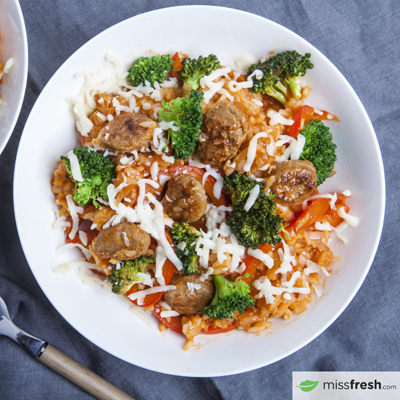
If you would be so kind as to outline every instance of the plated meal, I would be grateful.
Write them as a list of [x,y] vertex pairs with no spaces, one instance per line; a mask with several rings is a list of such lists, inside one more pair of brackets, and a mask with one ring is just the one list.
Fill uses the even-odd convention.
[[55,196],[57,219],[53,226],[64,230],[67,244],[59,248],[59,253],[77,246],[87,259],[76,262],[116,295],[124,296],[160,321],[160,330],[168,329],[186,336],[185,350],[190,349],[197,335],[225,333],[237,329],[257,334],[270,328],[275,320],[303,313],[314,299],[323,296],[323,277],[328,277],[341,257],[330,249],[330,238],[334,235],[345,242],[342,232],[348,225],[356,226],[359,220],[349,213],[348,201],[352,188],[338,187],[335,192],[326,193],[320,186],[336,173],[335,121],[341,118],[306,101],[313,88],[302,84],[302,76],[312,74],[313,60],[311,53],[302,54],[292,49],[277,53],[270,49],[270,53],[257,60],[249,56],[240,57],[224,66],[214,54],[191,58],[189,54],[176,53],[139,57],[125,72],[116,56],[108,55],[106,59],[113,64],[113,73],[104,82],[91,82],[88,74],[79,94],[70,100],[81,145],[62,155],[51,180],[51,189]]
[[[32,272],[47,298],[69,324],[91,342],[111,354],[137,366],[168,374],[196,377],[221,376],[244,372],[276,362],[303,347],[324,331],[343,311],[356,294],[367,274],[377,248],[382,227],[385,203],[383,165],[373,128],[359,99],[347,81],[328,59],[311,44],[278,24],[251,14],[226,8],[202,6],[186,6],[162,9],[136,16],[107,29],[84,45],[61,66],[42,91],[28,118],[19,144],[14,177],[14,202],[16,222],[22,247]],[[333,261],[340,260],[324,267],[331,276],[327,277],[316,258],[300,258],[291,235],[303,210],[303,203],[294,207],[280,204],[267,176],[275,176],[277,171],[261,170],[269,163],[277,165],[276,157],[287,157],[302,137],[297,135],[296,141],[287,138],[293,126],[282,124],[283,120],[272,111],[296,124],[296,114],[303,106],[307,126],[307,107],[315,108],[312,117],[331,115],[335,118],[321,120],[331,133],[337,159],[332,169],[337,173],[316,187],[320,195],[338,196],[333,205],[338,209],[329,208],[326,214],[331,215],[343,208],[346,213],[359,217],[359,226],[341,231],[341,222],[336,228],[326,232],[331,237],[327,245],[332,252]],[[236,155],[228,152],[226,161],[221,159],[222,167],[203,159],[202,154],[223,158],[221,150],[200,152],[196,147],[188,158],[178,162],[171,144],[176,136],[169,128],[178,126],[179,122],[159,120],[163,99],[166,106],[176,98],[190,99],[181,76],[171,76],[173,69],[164,79],[153,86],[142,85],[142,92],[136,89],[141,85],[127,80],[131,67],[137,59],[156,55],[173,56],[179,50],[193,60],[214,54],[220,62],[218,71],[228,68],[221,76],[196,89],[198,101],[202,92],[204,97],[200,103],[203,112],[194,114],[193,122],[200,115],[202,120],[199,139],[212,134],[211,112],[221,95],[227,96],[219,102],[240,111],[233,114],[234,120],[244,115],[244,123],[234,136],[239,140],[248,132]],[[199,182],[198,199],[204,199],[202,187],[206,193],[206,212],[198,221],[187,223],[202,235],[202,248],[194,246],[200,274],[185,275],[176,271],[179,258],[188,250],[181,241],[175,246],[173,239],[174,222],[182,226],[186,222],[179,222],[169,215],[167,200],[161,189],[168,190],[174,176],[172,168],[191,170],[190,177]],[[62,203],[57,206],[58,220],[54,226],[65,226],[65,232],[51,228],[54,221],[55,195],[51,192],[49,182],[63,162],[59,157],[71,158],[67,155],[77,147],[82,148],[81,134],[87,147],[99,147],[93,155],[100,155],[105,167],[114,162],[112,185],[99,188],[100,199],[83,206],[84,197],[74,200],[75,184],[67,170],[59,188],[65,187],[65,197],[77,211],[73,221],[69,220],[69,205],[62,201],[61,193],[56,195]],[[187,310],[177,310],[177,299],[168,299],[173,289],[161,292],[161,297],[152,305],[146,306],[148,296],[140,297],[144,290],[155,290],[160,287],[175,286],[178,292],[193,296],[193,304],[198,302],[194,298],[199,290],[194,285],[207,271],[204,266],[217,261],[222,265],[209,265],[215,270],[200,285],[208,285],[213,294],[211,301],[204,308],[211,306],[215,295],[214,279],[248,286],[250,299],[255,304],[233,312],[233,318],[212,320],[201,312],[186,316]],[[109,228],[116,229],[120,223],[133,223],[150,237],[150,244],[142,256],[129,254],[130,259],[154,256],[156,262],[143,268],[143,279],[152,279],[132,286],[126,294],[118,295],[112,292],[112,283],[108,277],[124,262],[120,253],[111,256],[99,255],[107,262],[97,264],[93,256],[101,244],[107,249],[99,234]],[[271,56],[293,50],[304,56],[310,52],[309,62],[313,64],[300,79],[302,98],[295,101],[289,91],[286,105],[262,93],[253,93],[250,87],[235,91],[226,86],[219,88],[214,85],[234,81],[241,85],[248,84],[248,70],[251,65],[270,60]],[[265,207],[273,196],[276,215],[280,214],[282,219],[272,217],[280,233],[269,237],[282,242],[269,245],[272,249],[252,249],[248,242],[234,241],[237,233],[228,220],[235,216],[234,207],[245,215],[243,200],[239,199],[236,204],[224,181],[227,176],[233,186],[235,176],[239,177],[237,183],[242,182],[243,196],[253,190],[253,200],[258,187],[263,195],[247,210],[250,214],[255,211],[260,199]],[[137,161],[134,151],[127,151],[124,157],[109,133],[106,145],[101,138],[107,127],[112,128],[111,122],[128,114],[150,119],[148,129],[154,129],[150,144],[150,152],[137,151]],[[185,335],[176,333],[160,322],[160,318],[171,325],[178,320],[177,329],[189,327],[188,322],[193,320],[195,330],[186,330],[193,335],[201,328],[201,332],[185,345],[191,351],[181,351],[188,339]],[[285,245],[289,247],[291,259],[296,258],[297,265],[287,272],[286,281],[278,271],[276,281],[272,275],[287,253]],[[164,257],[166,266],[173,264],[173,277],[163,285],[158,284],[157,266]],[[263,131],[275,140],[269,144],[267,137],[258,136],[255,156],[248,172],[244,169],[252,138]],[[97,218],[97,227],[91,219],[82,222],[83,210],[91,210],[98,217],[104,212],[104,220]],[[182,38],[182,25],[170,25],[170,20],[191,21],[191,28]],[[209,239],[208,233],[213,227],[208,228],[206,218],[214,222],[219,230],[217,240]],[[326,203],[326,199],[313,199],[316,193],[310,194],[306,204]],[[208,83],[221,93],[213,94],[206,103]],[[224,265],[234,267],[239,258],[239,265],[235,272],[223,271]],[[64,243],[77,225],[74,243]],[[137,195],[129,190],[137,173]],[[275,264],[271,269],[260,259],[260,255],[267,263],[270,256]],[[196,282],[175,282],[176,276],[186,280],[195,278]],[[305,160],[288,157],[285,161],[298,163]],[[305,275],[304,270],[315,267],[318,271]],[[266,145],[267,155],[258,151],[258,147]],[[213,330],[217,332],[232,331],[216,335],[204,334]],[[162,224],[155,213],[163,210]],[[65,269],[65,277],[52,271]],[[312,229],[306,228],[300,235],[307,236]],[[204,26],[213,23],[213,30],[204,30]],[[26,201],[28,192],[36,201]],[[256,271],[245,271],[249,263]],[[198,215],[203,210],[199,207],[192,213]],[[325,241],[325,231],[313,230],[315,234],[323,233]],[[344,245],[337,232],[349,243]],[[152,98],[161,92],[165,98]],[[294,290],[303,290],[311,293],[294,293]],[[271,293],[269,300],[264,295],[269,289]],[[267,223],[263,216],[257,224]],[[260,290],[253,285],[257,280],[260,284]],[[255,113],[261,117],[249,117],[249,113]],[[130,231],[123,229],[129,241]],[[174,249],[164,256],[161,251]],[[297,315],[295,311],[299,312],[307,307],[307,311]],[[223,169],[227,161],[231,169]],[[342,203],[351,208],[337,207]],[[31,163],[33,153],[37,162]],[[302,266],[304,261],[313,267]],[[238,32],[237,25],[245,28]],[[122,234],[122,247],[126,243]],[[300,272],[301,278],[293,282]],[[110,52],[118,56],[106,56]],[[144,194],[142,205],[140,193]],[[102,197],[107,192],[108,200]],[[146,249],[146,239],[142,243]],[[160,296],[156,291],[152,296]]]

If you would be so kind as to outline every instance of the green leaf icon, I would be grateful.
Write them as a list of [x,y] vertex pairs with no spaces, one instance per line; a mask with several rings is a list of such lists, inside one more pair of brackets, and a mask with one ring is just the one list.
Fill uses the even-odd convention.
[[309,392],[315,389],[319,382],[320,381],[314,381],[306,380],[302,382],[301,382],[299,386],[296,387],[298,387],[304,392]]

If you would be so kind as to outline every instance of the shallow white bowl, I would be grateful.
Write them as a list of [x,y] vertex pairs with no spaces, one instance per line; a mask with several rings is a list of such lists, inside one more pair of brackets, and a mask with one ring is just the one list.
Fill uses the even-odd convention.
[[3,101],[0,107],[0,154],[1,154],[9,139],[13,131],[21,110],[26,88],[28,68],[28,50],[27,39],[24,20],[18,0],[0,0],[0,30],[1,34],[0,45],[0,56],[3,67],[8,59],[13,58],[15,63],[10,73],[3,76],[3,82],[0,86],[0,97]]
[[[368,117],[358,97],[343,76],[318,50],[297,35],[277,24],[257,16],[232,9],[196,6],[164,9],[140,15],[120,23],[101,33],[83,46],[62,65],[43,90],[30,115],[23,133],[16,161],[14,189],[15,214],[20,237],[25,254],[35,277],[46,295],[63,317],[84,336],[106,351],[130,363],[156,371],[177,375],[202,377],[228,375],[247,371],[270,364],[289,355],[307,344],[328,327],[341,313],[357,292],[369,269],[377,248],[382,227],[385,197],[383,167],[377,140]],[[257,336],[238,331],[216,336],[203,336],[197,349],[193,351],[183,352],[184,338],[170,331],[160,335],[157,321],[152,319],[152,330],[129,312],[129,306],[116,296],[107,294],[98,286],[86,287],[71,273],[64,277],[53,272],[52,268],[78,258],[80,252],[72,250],[60,256],[55,250],[65,242],[63,233],[52,230],[54,197],[50,190],[49,180],[60,157],[76,145],[74,122],[69,105],[64,99],[78,93],[83,79],[74,77],[75,73],[82,70],[101,73],[108,69],[104,54],[111,52],[119,56],[125,66],[149,50],[160,53],[172,53],[179,50],[194,56],[215,53],[223,64],[247,53],[260,57],[272,51],[295,49],[300,52],[311,52],[314,69],[308,73],[307,80],[313,90],[308,102],[318,108],[328,110],[340,118],[340,122],[330,123],[338,149],[337,174],[321,187],[321,191],[338,191],[349,189],[353,193],[350,203],[352,213],[360,218],[360,226],[343,232],[350,242],[346,246],[333,237],[332,248],[343,259],[334,267],[335,271],[326,283],[324,296],[309,307],[305,313],[288,321],[273,321],[273,328]],[[181,30],[187,27],[187,21],[191,21],[191,29],[183,36]],[[31,154],[35,154],[35,164],[28,162]]]

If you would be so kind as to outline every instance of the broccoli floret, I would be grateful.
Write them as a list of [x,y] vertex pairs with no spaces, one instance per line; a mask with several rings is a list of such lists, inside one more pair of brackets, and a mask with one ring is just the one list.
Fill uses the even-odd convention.
[[332,141],[332,135],[328,127],[318,120],[311,120],[310,123],[306,124],[299,133],[305,136],[306,141],[302,152],[299,159],[309,161],[313,164],[316,169],[317,175],[317,187],[321,184],[330,176],[337,158],[335,151],[337,146]]
[[138,58],[129,70],[128,78],[134,86],[139,86],[140,84],[144,84],[147,80],[154,89],[154,82],[163,82],[165,79],[167,74],[174,68],[173,65],[174,63],[170,55],[157,55],[159,56],[147,57],[142,57]]
[[79,147],[72,150],[78,160],[83,180],[84,181],[75,181],[72,175],[70,161],[67,157],[61,156],[61,160],[65,162],[67,170],[75,184],[75,188],[73,198],[77,203],[83,206],[88,204],[91,200],[97,209],[99,206],[98,199],[101,198],[108,202],[107,188],[112,182],[112,180],[116,178],[116,172],[115,170],[116,164],[106,157],[99,153],[86,147]]
[[204,98],[203,93],[193,90],[188,98],[184,97],[180,97],[168,102],[162,101],[162,108],[159,113],[159,117],[160,121],[173,122],[175,127],[180,128],[175,132],[171,127],[168,131],[168,142],[170,142],[173,149],[172,155],[183,160],[187,159],[194,152],[199,136],[201,132],[200,128],[203,120],[203,116],[201,104]]
[[[167,229],[171,235],[174,244],[175,250],[177,256],[181,261],[183,265],[182,273],[186,275],[196,274],[200,274],[200,271],[198,267],[198,257],[195,250],[195,244],[198,238],[202,236],[200,232],[196,229],[187,223],[183,223],[180,225],[174,222],[173,229]],[[185,243],[185,247],[182,249],[179,248],[181,243]]]
[[304,56],[295,51],[285,51],[274,56],[266,61],[251,65],[248,71],[247,76],[251,75],[255,70],[260,70],[263,74],[262,78],[258,79],[253,74],[253,83],[252,92],[262,92],[276,99],[284,105],[286,105],[289,89],[297,100],[301,97],[301,90],[298,77],[304,76],[307,70],[313,68],[313,65],[310,61],[311,54],[307,52]]
[[112,274],[108,275],[108,279],[112,284],[112,292],[118,294],[124,294],[129,291],[132,286],[137,283],[144,283],[144,277],[139,276],[138,273],[144,273],[144,269],[150,264],[155,263],[155,257],[153,256],[145,257],[147,256],[142,256],[135,259],[123,261],[121,264],[116,265],[110,264],[113,268]]
[[230,175],[225,177],[223,183],[225,191],[227,190],[231,198],[234,203],[241,201],[246,201],[249,193],[256,185],[260,185],[260,192],[266,187],[265,183],[261,183],[256,181],[249,178],[245,174],[240,174],[235,171],[235,172]]
[[[235,173],[224,178],[224,187],[231,196],[234,205],[231,214],[226,218],[226,222],[241,244],[248,248],[257,249],[259,245],[263,245],[267,243],[275,245],[281,242],[281,238],[280,233],[283,227],[282,223],[283,219],[280,214],[276,214],[276,204],[273,200],[274,196],[273,192],[267,195],[262,191],[266,185],[252,180],[246,176]],[[250,191],[256,184],[260,186],[260,192],[256,200],[250,209],[246,211],[245,206]]]
[[233,312],[236,311],[243,313],[246,308],[255,304],[250,294],[250,286],[239,278],[237,278],[233,283],[221,275],[213,275],[213,280],[215,287],[215,295],[210,305],[203,309],[203,314],[216,319],[222,320],[226,318],[233,318]]
[[200,85],[200,79],[205,75],[209,75],[213,71],[218,69],[221,66],[218,59],[215,55],[211,54],[206,57],[201,56],[197,59],[184,58],[182,61],[183,68],[178,72],[183,81],[183,89],[186,93],[190,93],[192,89],[193,90],[197,90]]

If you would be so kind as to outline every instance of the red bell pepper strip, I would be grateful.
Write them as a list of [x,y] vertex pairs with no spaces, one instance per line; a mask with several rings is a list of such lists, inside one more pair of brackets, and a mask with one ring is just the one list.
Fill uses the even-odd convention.
[[[294,225],[296,233],[298,233],[314,225],[316,221],[323,220],[324,222],[328,222],[334,227],[338,226],[343,220],[337,213],[337,211],[330,208],[330,198],[318,198],[313,200],[307,209],[299,216]],[[344,203],[348,197],[342,194],[338,194],[335,204],[337,208],[344,207],[346,212],[349,212],[349,207]]]
[[[179,174],[187,174],[202,182],[203,177],[206,172],[201,169],[194,166],[188,166],[185,165],[181,166],[171,166],[164,170],[159,172],[158,176],[163,175],[167,175],[172,177]],[[228,196],[223,189],[219,198],[216,198],[213,193],[214,183],[215,185],[216,181],[212,176],[208,175],[206,179],[204,184],[204,188],[207,193],[211,198],[213,202],[216,206],[222,205],[227,206],[229,205]]]
[[336,227],[345,220],[338,215],[338,212],[339,208],[343,207],[345,212],[347,213],[351,210],[350,209],[346,204],[345,202],[349,197],[342,194],[338,194],[340,195],[337,195],[337,200],[335,204],[337,210],[329,209],[327,212],[321,219],[321,222],[328,222],[331,226]]
[[[142,307],[146,307],[150,306],[154,304],[162,298],[163,292],[156,293],[150,294],[144,297],[142,304],[138,304],[137,300],[130,300],[136,305]],[[165,281],[165,285],[169,285],[168,284],[172,278],[175,271],[175,267],[173,263],[168,259],[164,262],[162,273],[163,271],[163,276]],[[138,291],[139,289],[138,284],[135,284],[126,294],[129,299],[129,295]],[[170,244],[173,245],[172,239],[170,235],[166,230],[166,236]],[[156,280],[153,287],[161,286]]]
[[174,332],[182,334],[182,325],[181,320],[179,317],[173,316],[174,317],[165,318],[161,317],[161,307],[158,303],[154,305],[153,314],[166,326]]
[[293,123],[289,129],[289,136],[294,137],[292,138],[297,138],[299,132],[301,128],[302,119],[304,122],[304,124],[308,122],[312,119],[312,117],[314,114],[314,109],[311,107],[306,105],[301,107],[297,110],[297,111],[294,118],[294,122]]
[[[313,107],[306,105],[299,108],[296,113],[294,119],[293,123],[289,129],[289,136],[294,137],[292,138],[297,138],[299,132],[303,126],[311,121],[312,119],[317,120],[334,120],[339,121],[339,119],[334,115],[326,111],[322,111],[321,110],[322,114],[316,113]],[[331,118],[327,118],[330,114]]]
[[179,77],[178,72],[180,70],[183,68],[182,60],[185,58],[188,58],[188,56],[180,52],[176,52],[172,58],[172,59],[174,62],[173,67],[174,65],[174,69],[172,69],[170,73],[172,77],[177,78]]
[[295,231],[298,233],[312,226],[324,215],[325,215],[330,208],[330,198],[320,198],[314,199],[308,207],[298,218],[295,223]]
[[[261,261],[249,255],[248,254],[244,261],[246,268],[240,275],[241,276],[243,281],[248,284],[250,283],[251,278],[260,265]],[[265,253],[268,253],[272,248],[273,246],[267,243],[263,245],[258,246],[260,247],[257,248]]]

